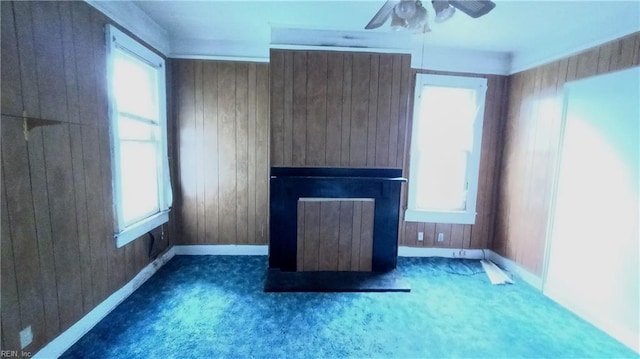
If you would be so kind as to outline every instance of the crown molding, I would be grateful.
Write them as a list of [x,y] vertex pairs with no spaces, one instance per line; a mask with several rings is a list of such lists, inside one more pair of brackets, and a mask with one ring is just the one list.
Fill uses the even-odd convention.
[[168,33],[134,3],[129,1],[110,1],[86,0],[84,1],[108,17],[116,23],[129,31],[154,48],[165,56],[169,54],[170,44]]

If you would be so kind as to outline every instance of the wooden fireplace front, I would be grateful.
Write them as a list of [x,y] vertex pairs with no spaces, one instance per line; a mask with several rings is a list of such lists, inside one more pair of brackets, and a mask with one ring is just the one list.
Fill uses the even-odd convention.
[[[353,226],[358,225],[358,230],[352,230],[351,241],[359,244],[349,253],[348,266],[337,264],[335,270],[344,271],[354,270],[362,271],[386,272],[395,269],[397,260],[401,184],[407,181],[402,176],[402,169],[303,168],[273,167],[271,171],[270,188],[270,229],[269,268],[284,271],[319,270],[331,270],[322,264],[327,262],[338,263],[339,258],[318,258],[317,262],[305,258],[305,254],[329,242],[341,241],[335,227],[322,230],[323,222],[317,223],[317,235],[305,236],[304,222],[299,223],[304,214],[297,211],[306,208],[318,208],[333,209],[349,208],[349,201],[356,208],[361,208],[358,219],[354,216]],[[311,243],[315,241],[316,248],[299,248],[300,243]],[[326,256],[338,256],[341,254],[328,252]],[[362,251],[362,256],[357,257],[354,251]],[[335,218],[336,213],[329,213]]]

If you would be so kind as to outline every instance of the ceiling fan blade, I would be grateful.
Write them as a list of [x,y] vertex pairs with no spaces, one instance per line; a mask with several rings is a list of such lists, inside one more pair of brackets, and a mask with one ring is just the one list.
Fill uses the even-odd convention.
[[387,0],[386,2],[380,9],[373,17],[370,21],[365,27],[365,29],[374,29],[379,27],[383,25],[391,15],[395,6],[401,1],[399,0]]
[[486,14],[492,10],[496,5],[494,2],[486,0],[449,0],[449,4],[463,12],[473,18],[477,18]]

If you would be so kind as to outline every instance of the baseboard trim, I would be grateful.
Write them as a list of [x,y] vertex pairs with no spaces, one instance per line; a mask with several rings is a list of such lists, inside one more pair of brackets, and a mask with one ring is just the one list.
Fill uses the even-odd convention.
[[488,259],[492,261],[500,267],[515,275],[538,290],[542,291],[542,281],[541,277],[531,273],[513,261],[502,256],[491,250],[485,249],[468,249],[446,248],[432,248],[414,247],[400,246],[398,249],[398,256],[403,257],[442,257],[447,258]]
[[77,322],[49,343],[34,355],[34,358],[55,358],[59,357],[114,309],[150,278],[175,255],[174,247],[172,247],[145,267],[131,280],[121,288],[115,292],[83,317]]
[[433,257],[454,258],[477,259],[489,258],[489,250],[475,249],[438,248],[415,247],[401,246],[398,249],[398,257]]
[[176,255],[268,255],[268,245],[177,245],[173,247]]

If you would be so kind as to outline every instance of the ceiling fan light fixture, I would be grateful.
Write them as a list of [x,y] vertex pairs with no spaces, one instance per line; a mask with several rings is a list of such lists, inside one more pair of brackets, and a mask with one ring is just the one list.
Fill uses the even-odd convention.
[[395,6],[394,10],[394,14],[395,14],[402,19],[408,20],[414,17],[418,6],[413,0],[403,0]]
[[416,1],[415,4],[416,9],[413,17],[407,20],[406,28],[413,30],[420,30],[424,28],[427,24],[427,11],[424,7],[420,1]]
[[404,29],[406,25],[407,21],[401,18],[394,12],[391,16],[391,29],[394,31],[399,31]]
[[436,14],[434,20],[437,23],[441,23],[446,21],[452,17],[455,13],[455,8],[451,6],[447,0],[433,0],[432,5]]

